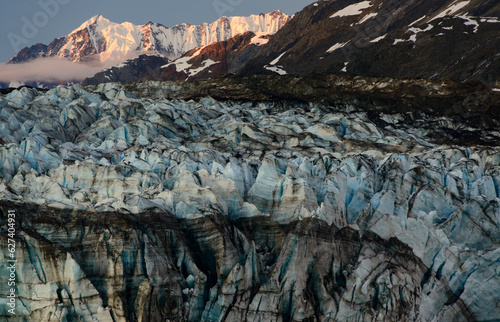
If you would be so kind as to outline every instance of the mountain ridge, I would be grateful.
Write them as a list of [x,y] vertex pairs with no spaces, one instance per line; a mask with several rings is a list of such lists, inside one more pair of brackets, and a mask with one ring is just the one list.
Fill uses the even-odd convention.
[[150,22],[143,25],[135,25],[129,22],[114,23],[100,15],[93,16],[67,35],[54,39],[49,45],[37,44],[23,49],[8,62],[11,63],[19,63],[42,57],[54,57],[65,58],[75,62],[88,62],[97,60],[100,64],[115,60],[122,61],[135,52],[144,52],[156,51],[170,58],[178,57],[188,50],[215,42],[226,40],[237,34],[249,31],[267,33],[274,33],[282,27],[291,17],[278,10],[269,13],[246,16],[222,17],[211,23],[205,23],[198,25],[193,25],[185,23],[171,27],[166,27],[161,24]]
[[500,5],[493,1],[431,1],[427,0],[419,1],[414,0],[406,2],[379,0],[353,2],[344,0],[338,1],[320,1],[306,7],[278,32],[274,35],[267,45],[262,47],[260,53],[247,62],[238,73],[246,75],[275,73],[277,68],[268,68],[273,60],[279,57],[279,71],[302,76],[313,73],[346,73],[351,76],[442,79],[449,78],[460,81],[491,79],[493,84],[500,79],[499,39]]
[[[153,55],[142,55],[137,58],[128,60],[120,64],[104,70],[94,75],[83,80],[81,85],[95,85],[100,83],[119,82],[125,83],[129,82],[153,80],[191,80],[211,78],[236,72],[246,60],[256,54],[260,46],[269,40],[270,35],[256,34],[250,31],[237,35],[227,40],[222,41],[203,46],[190,50],[174,61],[170,61],[166,58]],[[122,77],[119,75],[128,75]]]
[[[353,2],[345,0],[331,1],[327,0],[309,4],[275,33],[253,46],[244,44],[238,47],[227,47],[227,42],[213,43],[211,47],[222,47],[226,50],[213,50],[210,55],[199,55],[209,49],[199,47],[172,61],[170,65],[155,71],[149,79],[145,77],[135,80],[190,80],[215,77],[230,74],[249,75],[272,74],[302,76],[317,74],[345,74],[352,77],[384,77],[406,79],[410,78],[440,80],[450,79],[461,82],[479,82],[488,87],[500,87],[500,31],[497,26],[500,22],[500,5],[492,1],[413,0],[406,2],[379,0]],[[239,57],[231,62],[231,68],[226,68],[227,57]],[[240,41],[234,37],[227,40],[235,43]]]

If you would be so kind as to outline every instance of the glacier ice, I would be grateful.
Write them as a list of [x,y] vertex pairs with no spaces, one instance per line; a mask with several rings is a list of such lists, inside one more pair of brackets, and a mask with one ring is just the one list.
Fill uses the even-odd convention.
[[25,303],[21,315],[43,320],[55,309],[60,319],[77,316],[83,319],[115,320],[136,318],[192,320],[237,319],[276,321],[285,320],[421,320],[500,319],[500,310],[495,296],[500,290],[498,267],[500,234],[500,148],[493,146],[443,144],[435,140],[436,128],[458,128],[452,119],[443,118],[420,120],[404,113],[373,116],[355,109],[289,101],[284,109],[271,102],[219,101],[209,97],[189,101],[138,97],[118,84],[107,83],[92,90],[76,85],[69,87],[60,86],[44,93],[27,87],[0,97],[0,191],[2,211],[14,206],[23,215],[19,257],[21,265],[19,293]]

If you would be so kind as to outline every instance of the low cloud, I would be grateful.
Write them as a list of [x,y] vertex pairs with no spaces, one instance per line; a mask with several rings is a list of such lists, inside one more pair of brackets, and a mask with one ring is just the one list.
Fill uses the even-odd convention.
[[121,63],[129,59],[135,58],[142,54],[159,55],[159,53],[152,51],[148,52],[142,51],[132,51],[125,54],[119,54],[115,53],[112,57],[106,57],[105,53],[95,55],[86,57],[87,63],[76,63],[63,58],[53,57],[39,58],[28,62],[15,64],[0,63],[0,83],[10,83],[14,87],[26,83],[32,82],[55,83],[78,82],[88,77],[90,77],[103,70]]
[[103,67],[92,66],[81,63],[76,63],[63,59],[50,57],[52,58],[41,58],[24,63],[14,64],[0,63],[0,82],[8,83],[15,82],[47,82],[56,83],[70,81],[80,81],[87,77],[89,77],[100,71]]

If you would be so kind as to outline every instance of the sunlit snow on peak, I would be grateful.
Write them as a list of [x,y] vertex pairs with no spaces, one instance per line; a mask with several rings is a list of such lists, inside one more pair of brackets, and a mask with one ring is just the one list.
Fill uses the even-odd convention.
[[99,28],[105,28],[110,25],[114,25],[117,23],[112,22],[101,15],[96,15],[84,22],[84,23],[74,30],[71,32],[73,33],[77,32],[86,28],[93,24],[97,23]]
[[[223,17],[211,23],[204,23],[200,25],[181,24],[171,28],[149,22],[143,25],[136,25],[129,22],[114,23],[100,15],[93,16],[68,35],[57,39],[57,46],[51,51],[51,56],[67,59],[73,62],[91,62],[102,67],[108,67],[137,56],[132,54],[138,52],[158,52],[171,59],[178,58],[191,49],[230,39],[235,36],[250,31],[260,36],[274,34],[288,22],[291,17],[279,11],[257,15],[230,17]],[[268,40],[257,38],[252,42],[258,45],[265,44]]]

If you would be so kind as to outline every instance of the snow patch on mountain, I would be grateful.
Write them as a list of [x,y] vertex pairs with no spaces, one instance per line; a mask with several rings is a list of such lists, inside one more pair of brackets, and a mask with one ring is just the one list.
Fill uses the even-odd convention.
[[281,58],[286,54],[286,51],[284,52],[277,57],[277,58],[270,62],[270,65],[274,65],[278,63]]
[[338,11],[330,16],[330,18],[341,17],[359,15],[362,13],[362,10],[369,8],[372,6],[371,1],[361,1],[363,2],[356,3],[348,6],[343,9]]
[[252,36],[251,43],[252,44],[259,46],[267,44],[269,41],[270,40],[262,37],[267,35],[266,34],[262,32],[257,32],[253,38]]
[[206,46],[201,46],[190,56],[180,57],[172,62],[165,65],[161,66],[161,68],[165,68],[170,66],[173,65],[175,66],[177,72],[185,72],[193,65],[188,63],[188,61],[189,61],[200,54],[201,52]]
[[325,52],[330,53],[345,46],[347,43],[347,42],[345,43],[337,43],[329,48],[329,49]]
[[263,67],[267,70],[272,71],[279,74],[280,75],[286,75],[287,73],[283,68],[283,66],[279,65],[266,65]]
[[418,33],[425,32],[432,30],[434,26],[430,24],[428,24],[428,26],[424,29],[422,29],[414,27],[408,29],[408,31],[413,33],[414,34],[410,36],[409,41],[416,42],[416,38]]
[[370,41],[371,43],[375,43],[378,42],[383,39],[388,35],[386,34],[383,35],[378,37]]
[[451,16],[453,15],[469,4],[471,2],[468,0],[466,1],[462,1],[458,2],[456,1],[447,8],[433,17],[434,18],[430,21],[437,19],[442,18],[446,16]]
[[284,75],[288,73],[282,68],[284,67],[280,65],[276,65],[279,61],[286,53],[286,51],[282,53],[276,58],[269,63],[269,65],[265,65],[264,68],[267,70],[269,70],[279,74],[280,75]]
[[186,73],[190,76],[194,76],[200,72],[204,70],[213,65],[220,63],[221,62],[217,62],[210,59],[208,59],[202,62],[202,66],[199,67],[191,70]]
[[189,64],[188,61],[192,59],[192,56],[185,56],[187,57],[183,57],[176,59],[176,60],[161,67],[162,68],[166,68],[172,65],[174,65],[176,69],[177,72],[184,72],[192,66],[192,64]]
[[346,73],[347,71],[347,67],[349,63],[350,62],[344,62],[344,66],[341,70],[341,72],[342,72]]
[[86,21],[77,28],[72,31],[71,34],[75,33],[82,30],[87,29],[91,26],[97,25],[99,29],[104,29],[109,26],[114,25],[116,25],[116,23],[112,22],[101,15],[95,15]]
[[[500,179],[500,147],[435,141],[439,133],[485,136],[498,143],[499,132],[466,127],[454,117],[424,115],[417,113],[368,113],[347,102],[335,107],[316,103],[219,101],[209,97],[189,101],[166,99],[167,93],[178,90],[178,84],[149,82],[135,85],[103,84],[87,88],[76,85],[43,92],[25,87],[0,97],[0,198],[5,205],[21,205],[17,212],[25,224],[18,250],[20,272],[36,272],[19,281],[25,320],[35,320],[59,309],[85,320],[112,320],[109,312],[121,312],[115,320],[125,320],[121,298],[130,282],[139,292],[136,298],[173,299],[170,294],[179,294],[172,307],[186,307],[191,312],[212,317],[228,316],[227,320],[251,320],[279,320],[282,316],[268,314],[282,310],[281,297],[292,303],[296,321],[311,320],[318,316],[346,322],[356,315],[361,320],[411,320],[417,316],[426,321],[455,320],[499,320],[500,314],[495,295],[500,288],[500,276],[498,272],[500,233],[500,197],[497,185]],[[204,257],[193,263],[191,254],[200,254],[200,244],[217,267],[213,274],[218,281],[205,286]],[[153,293],[155,279],[171,279],[167,293]],[[326,305],[315,306],[319,297]],[[100,299],[104,291],[108,303]],[[237,303],[227,308],[221,303]]]
[[366,15],[356,24],[361,24],[374,17],[377,16],[378,13],[370,13]]
[[410,40],[400,39],[395,39],[393,43],[393,45],[395,45],[399,43],[407,42]]

